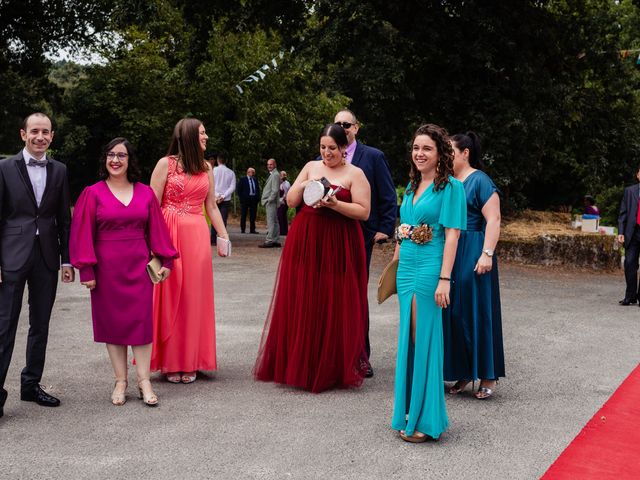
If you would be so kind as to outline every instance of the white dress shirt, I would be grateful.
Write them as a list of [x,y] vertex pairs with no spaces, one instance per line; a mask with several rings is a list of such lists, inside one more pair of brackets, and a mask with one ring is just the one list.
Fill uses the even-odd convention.
[[213,168],[215,190],[218,197],[223,196],[225,201],[230,201],[233,193],[236,187],[236,177],[233,171],[223,164]]
[[[31,166],[28,165],[30,159],[38,160],[30,154],[26,148],[22,151],[25,163],[27,166],[27,170],[33,189],[38,207],[40,206],[45,187],[46,187],[47,173],[47,167]],[[40,160],[43,161],[47,159],[46,155]]]

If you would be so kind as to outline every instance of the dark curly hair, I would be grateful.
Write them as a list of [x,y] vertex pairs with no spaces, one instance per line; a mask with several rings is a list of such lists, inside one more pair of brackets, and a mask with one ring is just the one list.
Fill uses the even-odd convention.
[[130,142],[125,137],[116,137],[107,144],[104,148],[99,161],[98,175],[101,180],[106,180],[109,176],[106,166],[107,154],[109,152],[117,145],[123,144],[127,150],[128,156],[127,178],[131,183],[139,181],[141,175],[134,149]]
[[[443,128],[434,124],[424,124],[417,129],[413,136],[411,144],[415,141],[416,137],[423,135],[427,135],[435,142],[438,154],[438,159],[434,181],[434,191],[442,190],[449,182],[449,177],[453,175],[453,162],[454,154],[447,131]],[[409,192],[415,192],[421,179],[421,174],[416,167],[410,155],[410,170],[409,174],[410,182]]]

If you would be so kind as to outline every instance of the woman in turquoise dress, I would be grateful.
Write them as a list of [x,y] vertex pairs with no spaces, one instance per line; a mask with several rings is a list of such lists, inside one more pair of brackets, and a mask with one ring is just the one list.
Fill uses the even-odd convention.
[[452,136],[455,177],[463,183],[466,195],[467,209],[467,230],[461,234],[458,244],[455,264],[452,273],[451,307],[443,314],[443,325],[445,350],[444,365],[444,380],[457,382],[448,390],[451,395],[461,393],[472,380],[481,379],[480,386],[474,397],[485,400],[493,394],[497,379],[505,374],[497,259],[494,255],[500,232],[500,201],[497,188],[489,176],[482,171],[480,143],[474,132]]
[[429,124],[419,127],[414,136],[412,144],[410,180],[400,210],[400,225],[397,231],[398,242],[393,257],[399,260],[396,280],[400,311],[392,428],[399,431],[403,440],[416,443],[438,438],[448,425],[443,388],[443,362],[442,309],[449,305],[450,281],[460,230],[466,228],[466,203],[462,184],[453,177],[453,151],[446,131],[439,126]]

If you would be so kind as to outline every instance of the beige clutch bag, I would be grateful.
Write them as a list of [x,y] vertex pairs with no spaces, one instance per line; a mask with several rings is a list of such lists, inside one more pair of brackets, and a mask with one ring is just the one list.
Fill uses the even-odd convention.
[[388,264],[383,271],[378,281],[377,298],[378,305],[382,303],[393,294],[397,293],[396,281],[396,277],[398,265],[398,260],[394,259]]
[[156,284],[164,280],[158,275],[158,271],[162,268],[162,263],[159,258],[154,256],[148,263],[146,267],[147,272],[152,282]]

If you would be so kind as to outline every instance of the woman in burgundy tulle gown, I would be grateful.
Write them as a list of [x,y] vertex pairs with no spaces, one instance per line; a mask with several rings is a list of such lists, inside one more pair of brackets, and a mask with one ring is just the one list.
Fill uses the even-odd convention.
[[320,136],[320,151],[323,161],[312,161],[306,164],[286,196],[289,207],[295,208],[301,203],[304,189],[308,182],[326,177],[334,187],[342,187],[335,196],[325,198],[312,207],[304,205],[293,221],[282,254],[277,274],[273,297],[266,321],[254,373],[256,379],[294,386],[316,393],[332,388],[341,388],[361,385],[368,366],[364,342],[364,332],[367,316],[367,282],[366,259],[359,221],[368,219],[370,208],[370,187],[363,172],[357,167],[344,163],[347,138],[341,125],[332,124],[325,127]]

